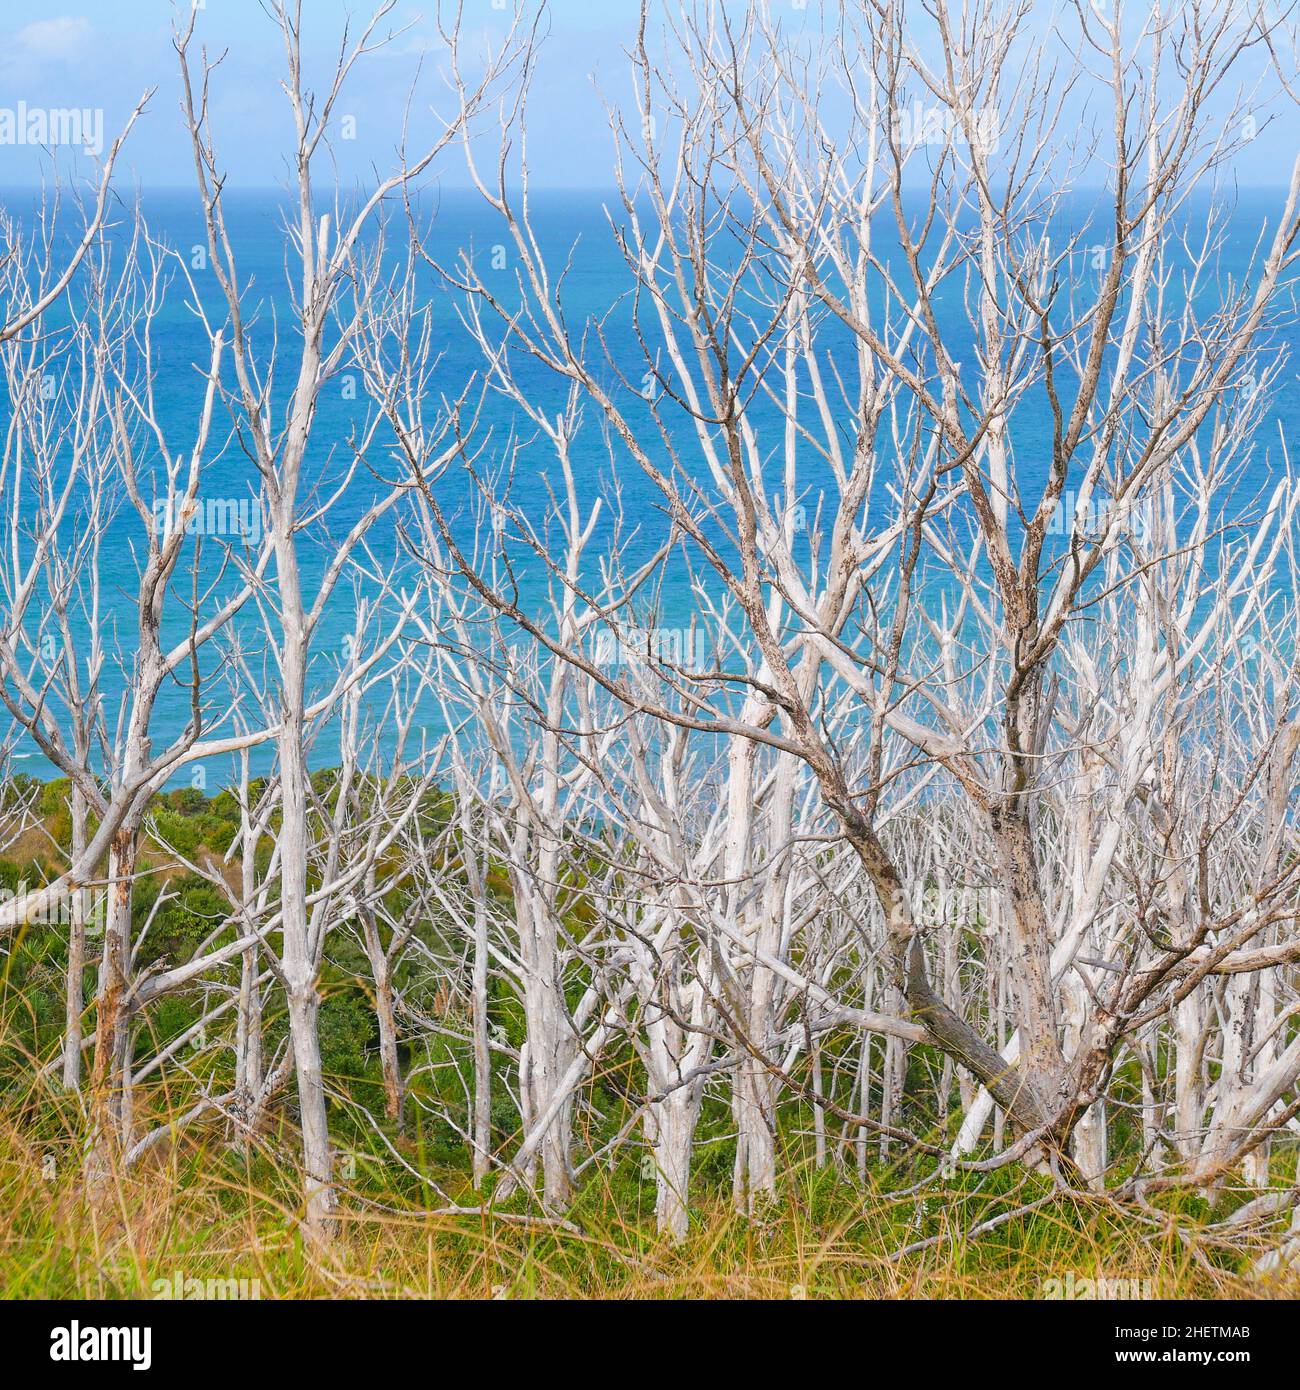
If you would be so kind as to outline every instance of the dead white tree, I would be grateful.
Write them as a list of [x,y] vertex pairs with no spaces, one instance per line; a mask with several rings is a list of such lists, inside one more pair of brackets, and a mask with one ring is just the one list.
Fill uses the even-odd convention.
[[[295,286],[290,395],[282,406],[272,393],[277,358],[282,371],[287,348],[254,322],[223,197],[224,182],[209,102],[210,83],[220,60],[193,54],[198,11],[176,32],[185,116],[206,229],[209,261],[227,311],[235,386],[227,400],[260,478],[274,555],[274,579],[267,593],[275,609],[267,631],[276,659],[280,716],[276,737],[280,806],[280,906],[286,982],[304,1147],[307,1230],[328,1235],[333,1199],[327,1117],[319,1053],[317,975],[328,913],[312,912],[308,901],[309,801],[307,708],[313,638],[349,556],[403,495],[403,484],[386,487],[348,530],[310,597],[304,592],[301,550],[303,528],[322,519],[304,472],[322,392],[373,336],[373,302],[384,295],[386,269],[379,221],[387,200],[406,194],[464,128],[512,55],[513,29],[478,76],[457,111],[420,154],[403,151],[398,168],[350,201],[329,182],[322,188],[316,171],[326,162],[343,91],[353,69],[394,37],[385,25],[394,8],[393,0],[379,6],[355,37],[345,30],[337,62],[318,91],[304,69],[303,4],[275,2],[269,11],[284,40],[287,94],[296,132],[286,227],[300,276]],[[406,424],[395,440],[408,465],[430,475],[437,471],[441,437],[421,434],[405,406],[424,409],[425,366],[410,363],[395,402],[383,397],[347,444],[353,460],[331,484],[336,498],[377,445],[381,425]],[[397,637],[396,625],[359,665],[364,671]],[[411,305],[396,304],[397,334],[410,323]],[[459,13],[443,42],[454,44]]]
[[[694,701],[689,716],[656,702],[657,718],[750,739],[810,768],[882,904],[898,1003],[931,1042],[982,1082],[1020,1131],[1054,1149],[1069,1140],[1108,1072],[1135,1005],[1163,986],[1163,963],[1112,995],[1126,1010],[1077,1008],[1068,1058],[1057,985],[1093,928],[1123,821],[1149,770],[1141,724],[1155,692],[1149,679],[1127,711],[1118,786],[1088,848],[1089,870],[1067,915],[1047,900],[1050,878],[1037,845],[1058,725],[1053,707],[1064,632],[1088,616],[1108,560],[1131,532],[1125,520],[1182,469],[1208,430],[1212,477],[1251,426],[1241,395],[1298,253],[1300,167],[1247,282],[1206,297],[1222,225],[1182,236],[1189,200],[1233,155],[1243,106],[1221,123],[1209,106],[1263,34],[1258,15],[1185,5],[1136,26],[1081,8],[1069,82],[1011,62],[1027,31],[1028,7],[975,6],[960,25],[941,7],[918,33],[895,6],[858,6],[800,50],[760,6],[742,18],[708,4],[684,10],[669,37],[674,59],[650,55],[648,6],[633,55],[634,109],[614,116],[622,206],[610,219],[636,293],[628,326],[571,324],[529,216],[526,122],[518,106],[496,170],[482,173],[477,146],[465,144],[472,178],[507,234],[516,272],[508,297],[467,257],[454,272],[493,378],[520,395],[516,358],[542,364],[581,393],[652,487],[680,539],[744,613],[759,664],[744,672],[689,671],[675,684]],[[882,832],[880,775],[887,745],[900,738],[977,809],[992,867],[1015,1029],[1007,1057],[935,989],[909,892]],[[1105,218],[1081,228],[1066,215],[1061,91],[1088,85],[1107,113]],[[494,585],[461,555],[463,573],[500,612],[617,697],[629,692],[568,644],[536,628],[519,597]],[[838,686],[856,695],[873,742],[852,773],[819,724],[819,703]],[[942,650],[979,628],[989,643],[975,712],[943,678]],[[795,549],[781,520],[813,483],[824,478],[826,558]],[[1016,421],[1036,410],[1049,426],[1046,474],[1018,466]],[[914,588],[939,571],[955,582],[959,613],[918,613]],[[903,130],[897,114],[914,91],[939,112],[938,138]],[[833,79],[848,91],[848,114],[823,112],[816,94]],[[785,505],[772,509],[765,474],[775,456]],[[1163,291],[1177,263],[1192,287],[1174,303]],[[717,691],[749,689],[736,713],[719,711]],[[909,645],[930,624],[941,664]],[[836,332],[842,345],[829,378],[819,348]],[[1083,257],[1091,226],[1105,226],[1099,256]],[[890,476],[872,490],[886,448]],[[919,201],[907,171],[924,168]]]
[[[173,440],[160,420],[155,398],[154,326],[165,296],[165,257],[137,223],[115,260],[101,244],[86,261],[85,288],[67,292],[75,307],[68,330],[29,344],[23,335],[4,344],[6,382],[13,405],[7,478],[14,536],[0,580],[6,599],[6,625],[0,645],[4,703],[39,751],[71,784],[72,837],[69,874],[45,890],[46,896],[71,905],[64,1082],[76,1085],[82,1044],[82,982],[89,886],[107,855],[103,950],[97,995],[93,1092],[101,1141],[130,1140],[129,1059],[133,995],[132,887],[145,819],[153,794],[187,764],[227,755],[258,737],[230,733],[231,703],[213,699],[203,669],[208,644],[231,622],[253,590],[247,583],[228,584],[219,540],[215,562],[204,566],[188,524],[201,504],[223,344],[216,337],[190,441]],[[139,601],[124,612],[113,598],[107,550],[110,530],[134,527]],[[175,685],[185,690],[178,732],[160,742],[156,728]],[[253,549],[245,560],[254,573],[266,562]]]

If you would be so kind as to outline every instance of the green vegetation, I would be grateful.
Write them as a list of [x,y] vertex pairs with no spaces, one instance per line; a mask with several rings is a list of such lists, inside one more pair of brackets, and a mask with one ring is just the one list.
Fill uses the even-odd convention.
[[[1210,1225],[1224,1211],[1174,1194],[1142,1208],[1079,1192],[1064,1193],[1018,1168],[943,1175],[934,1156],[895,1144],[889,1160],[873,1139],[864,1175],[844,1131],[830,1127],[827,1163],[815,1164],[812,1107],[794,1097],[782,1110],[779,1199],[749,1219],[736,1214],[730,1201],[734,1139],[724,1099],[707,1100],[693,1169],[691,1235],[678,1249],[655,1236],[655,1177],[639,1141],[610,1148],[642,1083],[634,1056],[614,1050],[583,1092],[581,1152],[597,1155],[582,1170],[578,1202],[562,1217],[547,1215],[526,1192],[499,1203],[472,1188],[468,1147],[453,1119],[464,1116],[472,1065],[450,1005],[430,988],[422,1003],[447,1018],[449,1034],[402,1047],[410,1098],[402,1127],[383,1119],[384,1092],[365,955],[345,932],[333,938],[322,983],[321,1038],[342,1198],[339,1239],[325,1251],[306,1246],[299,1232],[300,1194],[292,1087],[283,1090],[257,1134],[240,1133],[219,1114],[177,1127],[92,1198],[82,1177],[88,1130],[85,1094],[65,1094],[57,1081],[67,940],[58,925],[32,924],[8,941],[0,986],[0,1293],[10,1298],[149,1296],[157,1280],[257,1279],[261,1296],[674,1297],[1043,1297],[1047,1281],[1064,1277],[1148,1280],[1153,1297],[1205,1297],[1300,1292],[1294,1274],[1268,1285],[1250,1272],[1257,1248]],[[145,934],[139,966],[183,962],[224,919],[227,907],[211,883],[180,866],[166,847],[194,863],[227,847],[239,821],[231,798],[184,791],[163,799],[132,908]],[[136,1132],[153,1132],[190,1111],[202,1089],[220,1090],[232,1049],[210,1038],[135,1090]],[[54,784],[41,792],[46,851],[0,863],[0,887],[40,883],[57,873],[66,789]],[[137,1066],[197,1023],[203,993],[197,986],[165,996],[146,1012],[135,1041]],[[519,1115],[502,1084],[493,1104],[494,1143],[507,1155],[518,1133]],[[508,1046],[523,1037],[519,1006],[498,987],[493,1002],[493,1027]],[[266,1056],[276,1055],[287,1025],[274,993],[264,1022]],[[941,1142],[947,1122],[917,1112],[908,1118]],[[938,1060],[917,1047],[911,1067],[925,1070]],[[1122,1110],[1113,1129],[1117,1144],[1128,1143]],[[446,799],[438,797],[429,814],[446,815]],[[909,1091],[928,1090],[919,1070]],[[1116,1095],[1138,1079],[1118,1077]],[[84,986],[93,998],[93,962]]]

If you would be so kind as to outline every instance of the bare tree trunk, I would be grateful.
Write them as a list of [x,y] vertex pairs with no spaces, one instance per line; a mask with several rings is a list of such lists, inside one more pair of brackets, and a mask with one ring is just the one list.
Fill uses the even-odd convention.
[[811,1052],[812,1088],[814,1099],[814,1141],[815,1165],[818,1170],[825,1168],[827,1161],[826,1115],[825,1107],[822,1103],[825,1093],[822,1060],[822,1050],[820,1041],[813,1041]]
[[405,1088],[398,1046],[390,965],[385,959],[375,971],[376,1011],[382,1072],[385,1092],[385,1116],[401,1134],[404,1122]]
[[1154,1163],[1158,1166],[1161,1159],[1159,1140],[1161,1115],[1159,1103],[1155,1088],[1155,1060],[1159,1042],[1158,1028],[1154,1026],[1147,1030],[1147,1038],[1135,1037],[1132,1043],[1134,1055],[1139,1065],[1141,1078],[1141,1131],[1143,1152],[1151,1155]]
[[124,1090],[129,1084],[129,1073],[123,1064],[129,1040],[133,883],[138,852],[138,825],[126,824],[114,838],[108,859],[108,885],[103,955],[100,969],[96,1008],[96,1033],[91,1082],[94,1110],[97,1116],[97,1144],[113,1146],[127,1142],[123,1127],[126,1112]]
[[774,1087],[767,1069],[758,1059],[747,1057],[737,1069],[733,1098],[733,1114],[737,1129],[737,1148],[733,1176],[733,1197],[738,1209],[748,1215],[754,1215],[760,1203],[774,1197],[776,1176],[775,1145]]
[[467,808],[463,818],[465,839],[464,856],[474,901],[473,918],[472,1013],[474,1077],[472,1137],[472,1179],[476,1189],[481,1187],[490,1170],[491,1152],[491,1098],[492,1078],[489,1031],[488,921],[486,900],[487,849],[488,841],[485,832],[483,843],[484,860],[480,871],[477,847],[469,837],[470,819]]
[[[525,1085],[528,1098],[528,1112],[525,1129],[553,1108],[568,1071],[573,1051],[564,1018],[562,996],[556,988],[539,978],[531,978],[525,983],[524,1006],[528,1042]],[[571,1095],[562,1101],[548,1126],[540,1147],[543,1201],[550,1209],[563,1209],[572,1199],[570,1141],[572,1125],[573,1102]]]
[[367,904],[361,908],[362,942],[370,967],[374,994],[381,1069],[385,1098],[385,1118],[401,1133],[404,1119],[405,1087],[399,1052],[392,976],[393,962],[381,939],[375,913],[370,904],[377,890],[376,871],[371,867],[366,875]]
[[1204,1039],[1204,1000],[1194,991],[1175,1006],[1173,1040],[1175,1059],[1175,1096],[1174,1103],[1175,1141],[1184,1155],[1191,1155],[1197,1151],[1204,1126],[1204,1105],[1201,1076]]
[[[1108,1164],[1105,1101],[1099,1098],[1089,1106],[1076,1126],[1071,1142],[1071,1154],[1092,1190],[1100,1192],[1105,1190],[1105,1175]],[[1064,1033],[1066,1050],[1071,1054],[1081,1045],[1086,1026],[1088,999],[1078,976],[1068,976],[1063,989],[1064,1003]]]
[[[775,860],[757,907],[737,916],[737,926],[754,942],[754,956],[742,965],[741,1024],[748,1038],[739,1044],[746,1052],[733,1077],[733,1114],[738,1136],[733,1171],[733,1199],[738,1210],[752,1216],[761,1202],[774,1198],[776,1187],[776,1082],[769,1068],[749,1051],[769,1035],[773,1027],[776,980],[772,971],[758,960],[760,955],[769,959],[779,952],[789,862],[783,857]],[[751,868],[750,841],[753,835],[753,806],[757,745],[753,740],[735,739],[730,749],[727,786],[729,839],[725,869],[737,900],[745,895],[744,875]],[[766,837],[769,845],[783,844],[782,825],[788,833],[794,776],[794,765],[789,758],[779,760],[777,778],[771,800]]]
[[252,946],[242,954],[239,1001],[236,1028],[236,1089],[245,1113],[250,1111],[262,1089],[263,1083],[262,1024],[261,991],[258,978],[258,947]]
[[[869,1032],[864,1032],[859,1049],[856,1092],[858,1108],[861,1115],[866,1116],[870,1111],[871,1089],[870,1083],[871,1073],[872,1041],[873,1035]],[[868,1158],[868,1126],[859,1125],[855,1139],[855,1155],[858,1175],[864,1182],[867,1176]]]
[[[1275,972],[1268,971],[1254,977],[1256,990],[1253,1026],[1254,1035],[1262,1040],[1256,1046],[1251,1060],[1252,1070],[1255,1075],[1268,1072],[1277,1057],[1276,1035],[1274,1027],[1277,1016],[1277,982]],[[1262,1188],[1269,1187],[1270,1180],[1272,1134],[1262,1140],[1243,1160],[1243,1175],[1247,1183]]]
[[[83,1014],[85,1007],[83,979],[85,966],[88,889],[76,888],[71,892],[69,904],[69,938],[65,996],[65,1030],[61,1084],[69,1091],[78,1090],[80,1083],[83,1034]],[[74,864],[84,860],[88,839],[88,808],[84,792],[74,781],[70,796],[71,836],[71,859]]]
[[[882,1161],[889,1162],[891,1150],[890,1129],[898,1126],[901,1116],[907,1065],[906,1043],[893,1036],[884,1038],[884,1055],[882,1074],[880,1156]],[[901,990],[891,984],[887,990],[884,1007],[886,1012],[901,1015],[905,1005]]]
[[96,1032],[90,1084],[93,1131],[85,1166],[88,1189],[94,1199],[101,1197],[115,1158],[130,1142],[130,1009],[133,882],[138,852],[138,816],[134,816],[114,835],[109,854],[103,954],[100,963],[96,1004]]
[[997,807],[992,818],[994,853],[1000,886],[1005,894],[1012,955],[1009,973],[1013,988],[1017,1025],[1021,1040],[1018,1071],[1044,1111],[1049,1113],[1060,1099],[1059,1091],[1065,1071],[1050,964],[1051,935],[1036,874],[1036,858],[1027,809],[1023,806]]
[[689,1192],[694,1136],[700,1113],[701,1091],[695,1084],[686,1084],[678,1087],[663,1098],[651,1102],[646,1111],[645,1127],[646,1139],[653,1153],[656,1175],[656,1222],[658,1231],[679,1244],[686,1239],[689,1228]]
[[304,1175],[304,1229],[309,1238],[320,1240],[330,1238],[334,1227],[335,1194],[332,1184],[332,1163],[318,1029],[319,997],[313,980],[309,978],[305,986],[300,984],[290,988],[287,998],[302,1136]]

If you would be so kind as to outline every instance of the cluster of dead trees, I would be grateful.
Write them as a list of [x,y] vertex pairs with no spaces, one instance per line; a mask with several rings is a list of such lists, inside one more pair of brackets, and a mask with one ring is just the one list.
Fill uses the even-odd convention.
[[[66,1041],[51,1069],[86,1097],[89,1179],[200,1122],[254,1133],[265,1110],[292,1097],[301,1131],[305,1223],[325,1235],[338,1197],[318,1027],[321,962],[346,934],[369,964],[390,1131],[408,1119],[407,1075],[431,1037],[455,1043],[461,1095],[437,1104],[471,1151],[474,1177],[563,1211],[586,1169],[629,1145],[652,1157],[660,1229],[686,1234],[697,1126],[706,1103],[729,1105],[736,1202],[747,1211],[775,1192],[789,1126],[806,1122],[818,1164],[927,1152],[952,1167],[1018,1163],[1102,1192],[1267,1177],[1300,1112],[1296,793],[1300,693],[1295,636],[1299,497],[1275,423],[1300,237],[1300,160],[1243,246],[1229,198],[1235,158],[1293,92],[1295,27],[1268,5],[1069,6],[1047,33],[1029,3],[850,3],[809,10],[646,3],[628,53],[628,99],[610,104],[609,292],[592,313],[570,281],[586,247],[554,254],[529,192],[528,89],[546,54],[544,9],[505,16],[486,57],[447,15],[434,45],[441,133],[359,194],[325,176],[350,72],[388,39],[389,5],[345,43],[324,87],[304,71],[301,6],[277,3],[296,138],[285,227],[291,320],[269,313],[232,221],[209,92],[221,73],[192,20],[175,35],[208,280],[108,199],[113,159],[70,255],[52,220],[6,222],[0,348],[8,420],[1,486],[12,533],[0,564],[0,676],[12,727],[72,784],[70,863],[57,882],[0,906],[4,929],[68,900]],[[227,854],[190,863],[230,904],[191,960],[143,970],[133,892],[157,794],[190,767],[228,767],[241,827]],[[202,1045],[231,1055],[230,1082],[160,1128],[139,1114],[140,1088],[186,1063],[189,1036],[153,1052],[141,1020],[174,990],[203,991]],[[160,312],[186,295],[209,344],[189,426],[157,400]],[[422,186],[452,163],[468,180],[488,241],[449,252]],[[247,462],[258,525],[233,538],[194,533],[232,452]],[[614,1133],[593,1147],[590,1081],[614,1061],[636,1083]],[[110,549],[135,525],[140,598],[108,629]],[[348,376],[365,407],[346,439],[322,427],[321,403]],[[506,990],[521,1011],[522,1046],[495,1026],[491,1001]],[[449,319],[476,368],[457,379],[440,347]],[[186,708],[179,735],[158,738],[160,701]],[[288,1038],[267,1056],[265,1015],[285,1010]],[[520,1118],[505,1144],[491,1122],[500,1095]]]

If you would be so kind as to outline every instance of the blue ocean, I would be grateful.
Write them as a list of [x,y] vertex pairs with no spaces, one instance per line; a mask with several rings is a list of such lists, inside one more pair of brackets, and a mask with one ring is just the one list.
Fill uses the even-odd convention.
[[[633,400],[646,363],[634,329],[631,277],[609,222],[624,215],[615,195],[553,191],[532,195],[532,213],[539,242],[554,273],[567,266],[561,287],[564,313],[571,325],[600,321],[610,385]],[[153,328],[159,422],[171,453],[185,455],[193,447],[210,344],[196,307],[218,323],[225,307],[205,257],[206,238],[196,197],[187,190],[145,192],[140,205],[151,237],[185,263],[200,299],[197,307],[178,263]],[[288,202],[276,191],[230,191],[225,203],[256,352],[266,364],[276,343],[275,399],[282,409],[298,364],[293,315],[294,266],[285,228]],[[593,569],[615,548],[627,570],[652,556],[668,531],[661,494],[588,411],[572,448],[584,503],[617,493],[622,507],[607,506],[586,558]],[[1267,361],[1283,360],[1260,430],[1223,511],[1227,521],[1247,524],[1283,469],[1282,439],[1294,440],[1300,420],[1300,382],[1293,360],[1297,329],[1289,300],[1262,342]],[[103,606],[98,621],[108,659],[100,677],[106,726],[116,729],[131,667],[144,526],[133,508],[122,506],[103,552]],[[510,476],[509,496],[521,513],[541,520],[558,479],[555,457],[508,401],[488,392],[474,437],[475,470]],[[420,208],[430,258],[450,267],[462,253],[491,264],[496,254],[503,301],[514,295],[510,249],[495,215],[471,192],[446,191]],[[372,408],[346,365],[322,392],[303,486],[322,498],[331,495],[355,463],[350,444]],[[382,434],[327,515],[301,533],[299,553],[309,603],[345,533],[401,467]],[[463,295],[426,267],[419,277],[432,322],[438,395],[450,400],[471,389],[484,363],[462,324]],[[1249,189],[1235,193],[1214,283],[1249,283],[1262,232],[1271,232],[1285,194]],[[228,416],[219,406],[206,460],[204,494],[248,504],[247,519],[256,515],[257,474]],[[1033,498],[1045,477],[1051,422],[1041,392],[1019,407],[1011,426],[1021,493]],[[357,577],[339,584],[314,638],[313,681],[322,688],[337,672],[354,625]],[[477,490],[467,466],[453,460],[433,486],[441,509],[467,536],[473,525]],[[403,541],[400,509],[377,527],[369,541],[373,565],[399,573],[418,564]],[[694,602],[688,569],[670,565],[654,619],[664,626],[688,623]],[[178,683],[158,703],[151,731],[155,750],[175,739],[191,716],[190,691]],[[532,396],[553,414],[563,410],[567,387],[544,367],[519,359],[521,379]],[[548,576],[538,557],[520,553],[517,577],[523,604],[541,604]],[[802,505],[811,516],[830,479],[812,454],[801,468]],[[49,776],[52,768],[25,734],[13,742],[14,769]],[[775,461],[786,444],[779,413],[758,401],[753,412],[760,429],[770,420],[771,438],[759,446]],[[220,711],[231,675],[209,651],[204,696]],[[1082,193],[1067,208],[1061,239],[1089,225],[1097,199]],[[966,321],[960,282],[941,307],[956,342]],[[33,193],[11,190],[3,204],[20,219],[32,216]],[[186,627],[183,604],[171,604],[169,637],[176,640]],[[313,760],[324,767],[333,760],[328,732],[313,747]],[[826,328],[827,354],[849,354],[847,338]],[[888,508],[887,459],[870,506]],[[391,245],[398,251],[406,225],[399,205],[393,209]],[[251,610],[241,618],[255,653],[260,622]],[[127,235],[130,208],[118,206],[116,235]],[[1210,205],[1203,200],[1185,213],[1190,226]],[[684,429],[678,456],[690,460],[691,443]],[[433,708],[423,718],[436,735],[439,715]],[[208,566],[219,565],[220,548],[209,546]],[[160,466],[157,457],[140,461],[144,474]],[[225,774],[209,770],[209,790]],[[1095,240],[1106,240],[1104,213]]]

